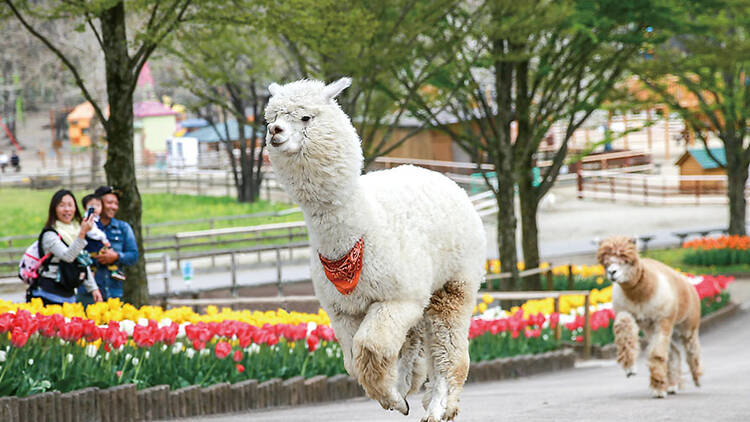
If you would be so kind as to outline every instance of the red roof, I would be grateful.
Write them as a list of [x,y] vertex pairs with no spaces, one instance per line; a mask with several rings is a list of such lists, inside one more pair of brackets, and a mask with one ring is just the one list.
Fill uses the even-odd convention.
[[155,101],[144,101],[133,104],[134,115],[136,118],[157,116],[174,115],[179,114],[168,107],[159,102]]

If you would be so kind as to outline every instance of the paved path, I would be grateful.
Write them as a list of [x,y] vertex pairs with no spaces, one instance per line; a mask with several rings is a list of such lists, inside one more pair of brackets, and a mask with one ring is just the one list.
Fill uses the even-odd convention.
[[[661,400],[650,399],[645,364],[641,358],[636,377],[626,379],[621,369],[611,360],[591,361],[574,369],[516,380],[468,385],[462,396],[461,413],[456,421],[490,421],[494,420],[537,421],[731,421],[747,421],[750,414],[750,321],[750,311],[746,310],[738,316],[701,336],[706,371],[701,389],[689,384],[677,395]],[[302,421],[418,421],[421,416],[418,397],[411,399],[413,414],[407,417],[382,410],[376,402],[363,398],[328,404],[256,412],[218,417],[208,417],[198,420],[206,422],[236,422],[249,420],[273,422]],[[688,373],[685,365],[683,373]]]

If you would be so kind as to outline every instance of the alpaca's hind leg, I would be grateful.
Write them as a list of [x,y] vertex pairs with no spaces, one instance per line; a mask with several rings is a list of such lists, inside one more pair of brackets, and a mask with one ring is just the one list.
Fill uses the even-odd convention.
[[406,340],[399,354],[398,363],[398,392],[404,397],[419,390],[426,378],[426,362],[424,348],[424,337],[426,320],[422,319],[416,326],[411,329],[407,335]]
[[422,420],[432,422],[453,420],[458,412],[459,395],[462,390],[469,368],[468,335],[471,314],[476,295],[467,284],[459,282],[449,282],[440,290],[434,293],[424,315],[430,321],[429,352],[434,375],[430,380],[430,402],[427,408],[427,415]]
[[356,371],[359,383],[363,386],[368,396],[377,401],[386,409],[399,411],[404,414],[408,414],[409,406],[405,399],[398,391],[398,358],[408,332],[419,320],[422,316],[423,309],[419,303],[407,301],[377,302],[370,306],[353,340],[353,354]]
[[703,368],[701,360],[701,351],[700,347],[698,330],[697,328],[690,331],[681,336],[681,337],[686,353],[687,362],[690,369],[693,381],[696,386],[700,386],[700,378],[703,373]]
[[681,386],[681,357],[680,351],[676,342],[672,339],[670,346],[668,361],[668,387],[667,392],[674,395]]
[[632,315],[628,312],[619,312],[616,317],[613,328],[617,350],[617,362],[625,370],[627,378],[636,374],[635,365],[640,349],[638,333],[638,326]]
[[648,365],[650,373],[650,384],[654,398],[662,398],[666,397],[668,384],[667,373],[667,362],[673,327],[671,320],[663,319],[657,322],[653,336],[651,341],[648,359]]

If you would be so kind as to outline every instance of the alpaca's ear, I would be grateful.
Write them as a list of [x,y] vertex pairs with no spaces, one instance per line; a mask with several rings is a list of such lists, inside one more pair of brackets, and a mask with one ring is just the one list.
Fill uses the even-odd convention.
[[325,87],[323,92],[325,97],[330,101],[341,93],[344,89],[348,88],[351,84],[351,78],[347,77],[344,77],[334,82],[333,82]]
[[281,90],[281,86],[275,82],[268,86],[269,93],[273,96],[277,95],[280,91]]

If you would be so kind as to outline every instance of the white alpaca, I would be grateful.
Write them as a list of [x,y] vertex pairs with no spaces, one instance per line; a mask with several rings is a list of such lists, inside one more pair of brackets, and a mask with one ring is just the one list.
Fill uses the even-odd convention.
[[363,158],[359,138],[347,115],[340,109],[334,98],[350,84],[350,79],[343,78],[327,86],[320,81],[302,80],[282,86],[273,84],[268,88],[272,96],[265,111],[268,128],[266,139],[275,173],[290,195],[302,208],[308,227],[312,253],[311,272],[316,295],[329,316],[343,350],[345,367],[364,387],[368,396],[378,401],[386,409],[394,409],[408,415],[406,396],[422,387],[426,374],[429,379],[423,403],[427,413],[423,421],[453,420],[458,411],[458,398],[469,369],[468,330],[477,290],[484,277],[486,242],[482,224],[465,192],[449,179],[437,173],[409,165],[362,175]]

